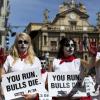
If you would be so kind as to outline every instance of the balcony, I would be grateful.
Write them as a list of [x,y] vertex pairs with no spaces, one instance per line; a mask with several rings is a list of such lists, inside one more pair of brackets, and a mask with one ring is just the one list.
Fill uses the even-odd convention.
[[95,31],[95,27],[93,26],[75,26],[63,25],[65,26],[55,25],[57,26],[51,25],[53,26],[48,26],[48,28],[43,30],[50,31],[61,31],[74,32],[72,31],[78,32],[82,32],[86,31],[87,32],[91,32]]

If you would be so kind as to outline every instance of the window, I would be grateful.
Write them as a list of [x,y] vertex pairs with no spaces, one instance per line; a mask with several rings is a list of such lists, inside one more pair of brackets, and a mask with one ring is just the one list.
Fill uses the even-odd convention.
[[56,50],[57,45],[57,41],[51,41],[51,50],[54,51]]
[[51,41],[51,46],[57,46],[57,42],[55,41]]
[[86,54],[85,56],[85,60],[88,60],[88,58]]
[[44,45],[47,45],[47,37],[48,36],[44,35]]
[[70,25],[72,30],[75,30],[76,29],[76,25],[77,25],[76,21],[70,21]]

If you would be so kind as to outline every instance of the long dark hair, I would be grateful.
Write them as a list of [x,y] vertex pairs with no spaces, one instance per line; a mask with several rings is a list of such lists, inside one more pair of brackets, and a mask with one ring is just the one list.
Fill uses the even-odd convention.
[[[57,56],[57,58],[62,58],[64,55],[63,49],[66,43],[70,43],[69,42],[71,39],[74,43],[75,47],[75,52],[76,50],[76,42],[71,38],[65,38],[65,37],[61,39],[59,43],[59,48]],[[74,55],[75,57],[75,54]]]

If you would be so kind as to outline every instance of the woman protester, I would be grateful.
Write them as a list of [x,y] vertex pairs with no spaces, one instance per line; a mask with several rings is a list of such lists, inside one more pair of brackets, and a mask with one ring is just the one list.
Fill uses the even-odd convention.
[[[53,71],[54,72],[58,71],[65,72],[69,72],[73,71],[71,72],[75,71],[76,73],[76,71],[80,72],[80,74],[83,78],[84,76],[85,72],[84,74],[85,69],[89,69],[87,68],[91,67],[95,65],[92,63],[88,64],[90,63],[86,63],[88,62],[84,60],[76,57],[75,55],[76,51],[76,44],[74,40],[70,38],[64,38],[60,41],[59,45],[60,43],[59,47],[58,54],[56,58],[54,58],[53,63],[53,64],[54,65],[50,66],[49,71]],[[55,97],[52,99],[57,100],[74,100],[72,99],[76,100],[80,100],[80,98],[76,98],[69,95],[65,97]],[[91,59],[94,61],[95,58]],[[92,99],[87,99],[90,100]]]
[[98,94],[99,94],[95,99],[96,100],[100,100],[100,52],[99,50],[96,55],[95,68],[96,74],[95,79],[96,77],[95,81],[96,80],[95,90],[97,91],[94,91]]
[[[22,71],[26,69],[33,68],[34,68],[38,67],[41,73],[41,63],[39,59],[38,60],[38,56],[37,58],[34,51],[33,50],[33,49],[30,36],[26,33],[20,33],[18,34],[17,35],[15,41],[5,62],[2,69],[2,74],[5,74],[13,72]],[[30,95],[32,94],[28,95],[30,94],[24,94],[23,97],[25,100],[30,100],[35,99],[33,100],[38,100],[38,94]]]

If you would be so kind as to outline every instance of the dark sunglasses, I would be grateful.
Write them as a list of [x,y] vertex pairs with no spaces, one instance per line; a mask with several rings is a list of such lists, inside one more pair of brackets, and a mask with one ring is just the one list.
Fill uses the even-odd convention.
[[63,45],[66,47],[75,47],[75,44],[69,44],[67,43]]
[[26,40],[22,40],[24,41],[20,40],[19,39],[18,44],[27,44],[30,43]]

